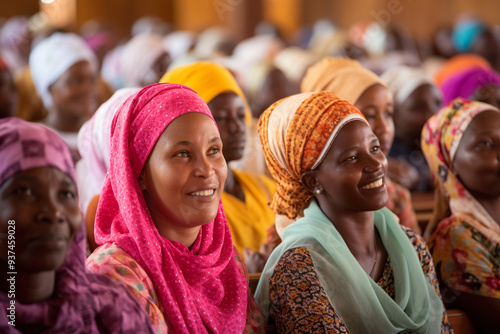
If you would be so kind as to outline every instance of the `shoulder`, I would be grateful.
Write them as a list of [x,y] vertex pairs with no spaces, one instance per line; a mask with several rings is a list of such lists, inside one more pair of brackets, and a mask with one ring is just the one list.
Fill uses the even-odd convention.
[[127,286],[137,297],[141,297],[150,300],[158,301],[152,280],[149,277],[146,272],[132,257],[116,244],[112,243],[107,243],[97,248],[89,257],[86,262],[87,267],[92,271],[109,277]]
[[276,191],[276,182],[268,176],[261,174],[256,174],[236,169],[231,169],[241,183],[255,186],[263,190],[272,194]]

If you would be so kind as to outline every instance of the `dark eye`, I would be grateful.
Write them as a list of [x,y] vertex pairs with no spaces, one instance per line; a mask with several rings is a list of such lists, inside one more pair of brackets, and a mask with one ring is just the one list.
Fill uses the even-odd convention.
[[380,146],[379,145],[375,145],[372,149],[372,152],[378,152],[380,150]]
[[393,118],[393,111],[391,110],[386,110],[385,114],[386,118]]
[[493,142],[488,140],[482,140],[484,141],[480,141],[477,145],[477,148],[482,149],[490,148],[493,147]]
[[64,199],[76,199],[76,195],[73,191],[67,190],[62,190],[61,189],[60,194]]
[[20,186],[16,188],[13,191],[14,194],[19,195],[31,196],[33,193],[33,192],[31,188],[26,186]]
[[355,155],[351,156],[349,156],[349,157],[344,160],[346,161],[353,161],[357,159],[357,156]]
[[181,151],[175,154],[177,155],[174,156],[181,157],[188,157],[188,152],[186,151]]

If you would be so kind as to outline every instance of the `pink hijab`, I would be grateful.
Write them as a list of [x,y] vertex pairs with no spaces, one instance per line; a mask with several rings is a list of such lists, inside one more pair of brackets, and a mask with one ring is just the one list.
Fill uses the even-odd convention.
[[148,86],[131,97],[121,106],[113,120],[111,134],[111,162],[101,194],[96,216],[95,235],[98,244],[114,242],[138,262],[153,282],[165,310],[164,316],[176,333],[194,333],[210,331],[214,333],[241,333],[246,325],[247,286],[245,277],[241,274],[234,256],[233,244],[221,202],[214,221],[202,226],[198,237],[191,249],[186,248],[183,244],[165,239],[158,232],[152,219],[137,179],[158,138],[172,121],[185,113],[198,112],[213,118],[206,104],[192,89],[181,85],[161,83]]

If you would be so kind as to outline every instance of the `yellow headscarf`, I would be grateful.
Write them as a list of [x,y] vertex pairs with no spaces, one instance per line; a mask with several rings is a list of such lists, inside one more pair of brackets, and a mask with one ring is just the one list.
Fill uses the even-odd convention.
[[200,61],[187,65],[176,68],[168,72],[161,78],[160,83],[173,83],[185,85],[195,90],[198,94],[207,104],[220,94],[229,91],[236,93],[242,100],[246,109],[245,120],[249,126],[251,122],[251,113],[244,95],[233,76],[229,70],[213,62]]
[[365,90],[375,84],[379,84],[386,87],[383,81],[374,73],[363,67],[358,61],[345,58],[324,57],[320,61],[308,68],[301,84],[301,92],[328,91],[346,100],[354,105]]

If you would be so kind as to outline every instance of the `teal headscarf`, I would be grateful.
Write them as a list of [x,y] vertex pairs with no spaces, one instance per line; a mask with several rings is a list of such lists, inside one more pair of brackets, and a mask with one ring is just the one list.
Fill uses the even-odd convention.
[[342,237],[330,221],[321,210],[317,202],[313,200],[308,208],[304,210],[304,216],[286,228],[282,236],[282,242],[272,253],[264,269],[255,294],[256,299],[266,319],[269,311],[269,280],[279,259],[287,250],[300,247],[307,248],[310,252],[315,269],[331,304],[342,318],[350,333],[440,333],[443,314],[443,305],[439,296],[425,275],[415,249],[391,212],[385,208],[374,212],[374,221],[388,254],[394,275],[395,301],[374,281],[365,272],[349,250]]

